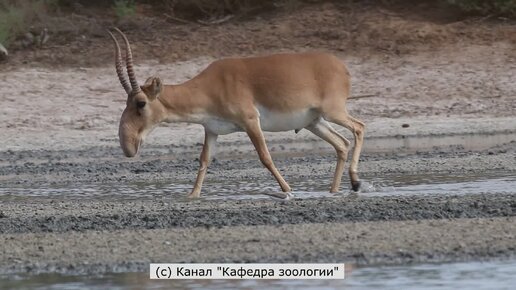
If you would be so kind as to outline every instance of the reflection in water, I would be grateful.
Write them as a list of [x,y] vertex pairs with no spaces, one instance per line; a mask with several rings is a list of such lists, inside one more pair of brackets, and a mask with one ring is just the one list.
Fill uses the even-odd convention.
[[312,290],[361,289],[365,290],[376,289],[490,289],[509,289],[516,284],[516,261],[493,261],[491,262],[481,262],[413,265],[399,266],[355,268],[351,271],[347,271],[347,277],[343,280],[200,280],[149,280],[149,273],[132,273],[108,274],[101,276],[70,276],[51,274],[38,275],[34,276],[18,275],[0,277],[0,289],[60,289],[75,290],[90,289],[94,290],[107,289],[131,290],[136,289],[209,289],[219,290],[232,289],[260,290],[265,289],[307,289]]
[[[362,176],[363,185],[360,195],[364,197],[373,196],[405,195],[446,194],[504,193],[513,193],[516,186],[516,175],[496,172],[476,174],[413,174],[370,176]],[[4,200],[40,196],[62,197],[69,198],[87,198],[114,197],[118,199],[152,199],[163,198],[175,201],[189,201],[185,197],[192,187],[191,183],[169,182],[167,183],[86,183],[80,184],[74,183],[69,185],[28,187],[27,186],[0,188],[0,199]],[[278,192],[279,188],[273,179],[264,177],[263,179],[245,180],[234,180],[230,182],[207,180],[203,189],[203,200],[224,199],[259,199],[270,198],[269,195]],[[308,178],[290,178],[289,180],[294,189],[295,198],[312,198],[341,196],[328,193],[330,181],[330,176],[325,180],[316,180]]]

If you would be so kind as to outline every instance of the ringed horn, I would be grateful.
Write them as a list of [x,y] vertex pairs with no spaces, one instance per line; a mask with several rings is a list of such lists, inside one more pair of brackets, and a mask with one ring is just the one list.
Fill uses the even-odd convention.
[[124,75],[122,65],[122,61],[121,50],[119,45],[114,35],[108,30],[107,31],[112,39],[115,45],[115,62],[116,72],[120,82],[123,87],[128,95],[137,93],[141,90],[136,79],[133,64],[132,51],[128,40],[124,33],[115,27],[116,28],[112,28],[119,33],[122,37],[125,43],[126,53],[126,57],[125,62],[126,64],[127,74],[129,78],[130,86]]

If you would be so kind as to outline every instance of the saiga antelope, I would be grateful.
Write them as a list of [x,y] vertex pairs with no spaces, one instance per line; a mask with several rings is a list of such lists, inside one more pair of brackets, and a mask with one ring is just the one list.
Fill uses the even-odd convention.
[[210,160],[210,155],[218,136],[244,130],[254,145],[262,163],[272,174],[288,198],[291,189],[273,163],[264,138],[263,131],[279,131],[298,130],[305,128],[332,145],[336,150],[338,159],[330,192],[338,192],[350,142],[333,128],[328,122],[340,125],[350,130],[354,135],[355,140],[349,172],[352,189],[358,191],[360,184],[357,168],[364,137],[364,124],[347,113],[346,102],[350,93],[350,76],[346,67],[337,57],[324,53],[302,53],[280,54],[258,57],[224,59],[215,61],[195,77],[181,84],[175,85],[164,85],[159,77],[149,77],[143,86],[139,86],[135,76],[131,48],[127,37],[119,30],[115,28],[125,42],[126,52],[125,59],[129,83],[124,75],[120,47],[114,35],[108,31],[114,42],[116,53],[116,71],[119,79],[128,96],[126,106],[121,117],[119,128],[120,144],[126,156],[131,157],[136,155],[145,136],[161,122],[184,122],[203,124],[205,131],[205,138],[200,160],[200,166],[195,183],[189,197],[196,198],[200,196],[201,188]]

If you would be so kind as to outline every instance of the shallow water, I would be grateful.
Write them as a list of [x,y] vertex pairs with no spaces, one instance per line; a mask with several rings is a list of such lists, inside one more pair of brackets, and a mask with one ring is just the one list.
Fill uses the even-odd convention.
[[[363,176],[360,195],[364,197],[375,196],[413,195],[465,194],[488,193],[514,193],[516,189],[516,174],[512,173],[489,172],[476,174],[414,174],[370,176]],[[39,185],[35,187],[26,186],[14,187],[0,187],[0,198],[4,200],[39,196],[74,198],[88,198],[111,197],[126,199],[144,199],[171,198],[181,202],[192,187],[192,183],[172,182],[163,183],[76,183],[65,185]],[[273,178],[245,180],[236,180],[220,182],[212,180],[206,180],[203,189],[203,200],[232,199],[257,199],[270,198],[270,195],[278,192],[278,187]],[[334,197],[349,193],[349,189],[345,189],[347,183],[342,185],[344,193],[332,194],[328,193],[330,179],[325,180],[305,178],[303,179],[289,179],[289,183],[293,186],[295,198],[305,198]]]
[[53,274],[33,275],[6,275],[0,278],[0,289],[60,289],[75,290],[90,289],[94,290],[107,289],[117,289],[121,290],[132,289],[242,289],[250,290],[273,289],[308,289],[313,290],[356,289],[368,290],[374,289],[515,289],[511,287],[516,285],[516,261],[506,261],[432,264],[397,266],[355,268],[347,267],[345,280],[201,280],[149,280],[149,273],[131,273],[109,274],[98,276],[70,276]]

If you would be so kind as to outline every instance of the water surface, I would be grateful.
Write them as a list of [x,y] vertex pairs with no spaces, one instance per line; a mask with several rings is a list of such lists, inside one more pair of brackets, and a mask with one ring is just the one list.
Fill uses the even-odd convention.
[[210,289],[219,290],[234,289],[257,290],[269,289],[294,290],[300,289],[315,290],[334,290],[338,289],[361,290],[385,289],[389,290],[408,289],[424,290],[429,289],[513,289],[516,284],[516,260],[502,261],[433,264],[357,268],[347,267],[346,279],[342,280],[183,280],[149,280],[149,273],[130,273],[108,274],[100,276],[70,276],[54,274],[31,275],[5,275],[0,278],[0,289],[28,289],[81,290],[86,289],[97,290],[106,289],[121,290],[144,289],[194,289],[199,290]]
[[[384,174],[376,176],[362,176],[362,188],[359,194],[364,197],[404,195],[476,194],[481,193],[516,193],[516,174],[512,173],[493,172],[450,174]],[[168,182],[139,182],[107,183],[75,183],[55,185],[49,185],[0,187],[0,200],[33,197],[92,198],[113,197],[119,199],[157,199],[162,198],[180,201],[186,201],[185,196],[191,189],[193,183],[181,181],[172,181]],[[212,179],[205,181],[202,194],[202,200],[233,199],[262,199],[271,198],[270,195],[278,192],[279,188],[274,179],[268,178],[245,180],[217,181]],[[343,193],[331,194],[327,191],[332,180],[328,179],[294,178],[289,179],[296,198],[308,198],[335,197],[350,193],[346,183],[342,182]]]

